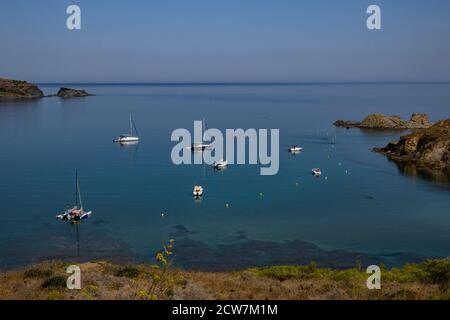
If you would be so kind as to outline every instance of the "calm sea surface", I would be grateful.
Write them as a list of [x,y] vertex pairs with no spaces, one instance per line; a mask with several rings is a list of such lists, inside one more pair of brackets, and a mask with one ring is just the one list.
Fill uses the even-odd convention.
[[[197,269],[228,269],[280,263],[306,263],[311,260],[334,266],[352,265],[357,258],[394,265],[427,257],[450,255],[450,187],[445,184],[404,173],[396,165],[369,150],[398,138],[401,133],[337,129],[331,124],[337,119],[361,119],[369,113],[396,114],[408,119],[413,111],[426,112],[432,121],[450,117],[450,84],[332,84],[320,85],[74,85],[97,95],[92,97],[64,100],[54,97],[29,102],[0,103],[0,268],[7,268],[46,259],[104,259],[150,261],[165,240],[175,239],[176,264],[182,267]],[[210,128],[280,128],[280,170],[277,176],[259,176],[259,165],[233,165],[221,173],[200,165],[175,166],[169,157],[174,143],[170,141],[171,132],[177,128],[193,129],[193,121],[204,118]],[[55,215],[74,202],[74,171],[78,168],[84,208],[93,211],[93,217],[79,226],[79,250],[75,227],[55,219]],[[122,147],[111,140],[127,130],[130,111],[142,138],[138,145]],[[194,201],[191,191],[196,183],[206,188],[203,201]],[[305,151],[293,157],[286,150],[291,144],[300,144]],[[46,94],[55,93],[59,87],[55,85],[41,85]],[[323,176],[317,179],[309,174],[314,167],[322,168]],[[334,136],[336,144],[329,143]]]

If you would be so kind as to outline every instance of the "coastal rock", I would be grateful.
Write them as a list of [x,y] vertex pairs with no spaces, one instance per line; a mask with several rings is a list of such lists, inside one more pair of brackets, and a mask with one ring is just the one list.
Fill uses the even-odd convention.
[[56,95],[57,96],[62,98],[66,98],[81,97],[91,96],[93,95],[89,93],[84,90],[79,90],[70,88],[62,87],[61,87]]
[[13,99],[21,99],[40,98],[44,96],[43,92],[35,85],[31,83],[25,82],[27,81],[13,80],[0,78],[0,101],[4,100]]
[[376,129],[422,129],[430,127],[431,125],[426,114],[420,113],[413,113],[409,121],[403,120],[398,116],[394,115],[390,116],[379,114],[373,114],[369,115],[364,119],[360,122],[358,121],[354,121],[338,120],[333,124],[338,127],[353,128]]
[[400,137],[400,141],[391,142],[383,148],[375,148],[372,150],[386,155],[389,159],[401,164],[414,165],[420,171],[429,171],[436,170],[441,171],[450,177],[450,119],[446,119],[438,122],[428,128]]

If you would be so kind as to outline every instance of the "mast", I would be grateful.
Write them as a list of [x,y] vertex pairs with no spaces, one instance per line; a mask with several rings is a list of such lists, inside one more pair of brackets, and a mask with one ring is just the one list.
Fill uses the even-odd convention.
[[131,112],[129,116],[130,124],[130,136],[134,135],[133,134],[133,130],[132,119]]
[[135,124],[133,118],[132,120],[132,116],[130,112],[130,135],[134,136],[133,135],[133,132],[135,132],[136,136],[138,136],[138,132]]
[[[203,133],[204,135],[204,133],[207,129],[206,124],[206,120],[204,116],[202,120],[203,129],[202,127],[203,131]],[[202,136],[202,144],[203,142],[203,135]]]
[[79,186],[78,175],[77,173],[76,181],[77,195],[79,200],[80,206],[80,210],[83,211],[83,206],[81,196],[80,188]]
[[78,172],[76,168],[76,172],[75,187],[75,206],[79,205],[78,204]]

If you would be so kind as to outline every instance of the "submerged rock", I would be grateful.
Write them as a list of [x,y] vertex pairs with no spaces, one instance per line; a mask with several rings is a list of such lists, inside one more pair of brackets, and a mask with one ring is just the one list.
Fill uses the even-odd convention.
[[17,80],[13,80],[0,78],[0,101],[10,99],[22,99],[39,98],[44,97],[43,92],[35,85],[31,83],[25,81]]
[[353,128],[376,129],[420,129],[427,128],[431,126],[427,115],[422,113],[413,113],[409,121],[403,120],[398,116],[394,115],[392,116],[388,116],[380,114],[373,114],[369,115],[364,119],[360,123],[359,121],[355,121],[337,120],[333,125],[340,127]]
[[420,171],[440,171],[450,177],[450,119],[446,119],[438,122],[426,129],[415,131],[417,132],[400,137],[400,140],[391,142],[383,148],[375,148],[372,150],[386,155],[391,160],[404,165],[412,165]]
[[79,90],[70,88],[62,87],[61,87],[56,95],[57,96],[62,98],[66,98],[81,97],[91,96],[93,95],[89,93],[84,90]]

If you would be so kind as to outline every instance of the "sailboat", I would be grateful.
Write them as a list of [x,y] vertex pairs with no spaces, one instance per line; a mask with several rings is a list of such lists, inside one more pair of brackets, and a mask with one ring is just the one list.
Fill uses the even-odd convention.
[[129,117],[130,125],[130,130],[128,134],[124,134],[120,135],[117,139],[114,140],[114,142],[123,143],[136,143],[139,139],[138,133],[134,122],[132,118],[131,112],[130,114],[130,119]]
[[77,170],[76,173],[76,181],[75,206],[70,209],[65,210],[64,213],[57,215],[56,218],[69,221],[73,223],[76,223],[80,221],[88,219],[92,214],[92,211],[85,211],[83,207],[80,190]]
[[[208,144],[203,143],[203,141],[201,142],[196,142],[191,145],[191,150],[194,151],[203,151],[210,148],[211,146]],[[203,130],[207,130],[205,118],[203,118],[202,123],[203,126]]]

